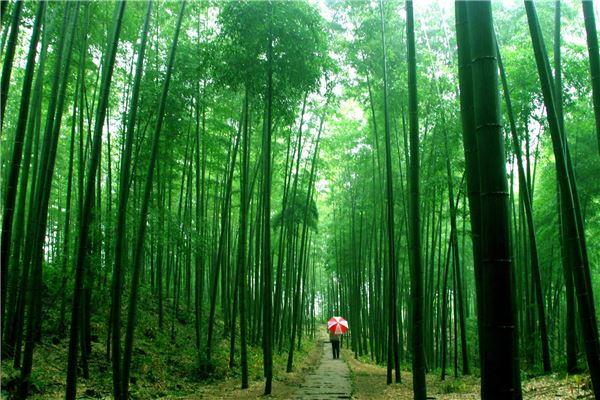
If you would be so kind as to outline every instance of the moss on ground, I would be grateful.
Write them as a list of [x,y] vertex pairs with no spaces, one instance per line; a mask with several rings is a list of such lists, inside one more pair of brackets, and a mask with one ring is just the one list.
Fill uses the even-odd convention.
[[[402,383],[386,384],[386,367],[373,364],[368,357],[355,358],[349,350],[345,349],[341,353],[351,369],[351,374],[354,399],[395,399],[406,400],[413,399],[412,380],[412,373],[404,369],[401,374]],[[522,383],[523,395],[524,399],[535,400],[540,400],[552,398],[571,399],[593,399],[589,375],[566,376],[565,374],[551,374],[525,379]],[[440,400],[467,399],[480,399],[480,381],[478,376],[466,376],[456,379],[451,376],[442,381],[438,373],[431,373],[426,376],[428,396]]]
[[[229,336],[225,336],[222,322],[218,321],[215,327],[216,334],[211,363],[204,361],[200,367],[195,342],[193,314],[182,308],[177,318],[173,323],[173,309],[165,309],[164,329],[158,329],[158,311],[155,302],[141,304],[136,329],[132,363],[130,391],[132,399],[168,398],[173,399],[216,398],[254,398],[262,394],[264,387],[261,345],[249,346],[248,353],[250,388],[244,391],[240,389],[241,373],[239,365],[239,337],[236,338],[236,351],[234,367],[229,369]],[[57,322],[51,317],[44,321],[42,340],[35,348],[30,399],[64,399],[69,337],[58,338],[51,329]],[[83,399],[112,399],[112,366],[106,356],[106,346],[108,305],[101,305],[94,313],[92,320],[92,349],[89,361],[89,379],[83,378],[79,369],[77,397]],[[287,398],[295,391],[306,375],[319,361],[321,346],[316,346],[317,340],[303,337],[302,347],[294,353],[295,372],[286,373],[287,351],[274,354],[274,371],[273,398]],[[20,372],[12,367],[12,360],[3,360],[0,375],[2,383],[2,398],[10,398]]]

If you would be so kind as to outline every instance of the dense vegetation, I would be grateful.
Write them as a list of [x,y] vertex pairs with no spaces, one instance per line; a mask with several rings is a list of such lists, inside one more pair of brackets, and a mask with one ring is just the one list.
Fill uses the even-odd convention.
[[[50,341],[69,354],[60,367],[67,399],[76,398],[78,381],[109,372],[112,397],[127,400],[138,382],[140,341],[155,347],[181,346],[195,358],[192,374],[201,382],[220,378],[222,369],[238,370],[242,389],[253,379],[265,379],[264,394],[272,393],[275,360],[285,359],[288,374],[297,366],[297,355],[331,315],[343,315],[351,325],[346,343],[357,358],[365,356],[387,367],[387,383],[400,381],[402,367],[411,369],[415,399],[427,398],[426,374],[478,375],[483,398],[522,398],[521,378],[553,371],[589,373],[595,397],[600,399],[600,344],[598,338],[600,267],[600,67],[593,1],[505,3],[484,1],[447,3],[312,1],[17,2],[2,2],[1,159],[2,173],[1,308],[3,391],[24,399],[35,389],[35,371],[45,369],[40,347]],[[96,371],[90,360],[101,351],[111,371]]]

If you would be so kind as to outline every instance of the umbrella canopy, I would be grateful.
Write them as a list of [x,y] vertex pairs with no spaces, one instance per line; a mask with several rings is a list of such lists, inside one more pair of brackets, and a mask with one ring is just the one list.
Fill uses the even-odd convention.
[[333,333],[338,334],[343,334],[349,328],[348,323],[343,317],[335,316],[331,318],[330,318],[328,322],[328,330]]

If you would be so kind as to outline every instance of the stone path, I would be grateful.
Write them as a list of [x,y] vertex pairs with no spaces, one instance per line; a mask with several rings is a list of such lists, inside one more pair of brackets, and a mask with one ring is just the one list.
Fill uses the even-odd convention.
[[323,341],[323,352],[319,367],[307,377],[293,398],[300,400],[313,400],[350,399],[352,390],[351,388],[350,371],[345,361],[341,359],[332,359],[331,342]]

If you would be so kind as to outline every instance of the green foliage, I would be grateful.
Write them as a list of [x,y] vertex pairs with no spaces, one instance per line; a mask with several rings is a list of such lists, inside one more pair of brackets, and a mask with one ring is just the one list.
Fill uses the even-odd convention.
[[[275,108],[281,116],[286,115],[288,120],[293,120],[294,114],[293,109],[304,93],[314,90],[324,70],[327,56],[327,41],[322,18],[314,6],[301,2],[232,1],[225,3],[219,15],[221,30],[217,44],[220,54],[216,70],[219,81],[235,90],[245,86],[254,95],[264,93],[268,67],[273,69]],[[273,43],[273,59],[272,66],[268,65],[266,54],[270,39]]]
[[452,379],[447,381],[441,386],[441,392],[445,394],[448,394],[465,392],[467,388],[467,385],[463,382],[459,380]]
[[200,382],[208,380],[210,378],[216,378],[215,374],[218,357],[217,355],[209,360],[201,353],[196,366],[192,375],[193,378]]
[[[284,223],[296,234],[306,215],[310,232],[307,279],[301,287],[307,294],[315,287],[315,313],[325,313],[335,306],[349,312],[348,300],[361,297],[365,323],[377,317],[382,324],[386,258],[380,233],[386,210],[384,201],[382,53],[377,3],[339,0],[313,1],[251,1],[189,2],[176,57],[160,145],[145,246],[140,309],[133,359],[137,398],[189,394],[191,385],[205,385],[240,375],[237,366],[229,368],[228,340],[217,340],[210,362],[195,348],[193,300],[197,258],[203,266],[202,330],[207,314],[207,297],[222,215],[224,178],[231,164],[230,151],[238,131],[246,87],[249,91],[249,177],[253,192],[250,199],[248,250],[248,317],[259,320],[255,306],[258,294],[257,209],[262,179],[260,171],[268,41],[272,37],[274,86],[272,227],[274,235]],[[467,341],[472,350],[478,347],[471,231],[465,187],[458,187],[465,170],[459,111],[455,29],[452,3],[415,1],[418,99],[419,103],[424,266],[428,268],[426,299],[431,299],[431,336],[440,329],[437,317],[440,299],[438,269],[444,265],[449,237],[444,135],[448,134],[448,151],[455,194],[462,189],[458,215],[458,236],[468,310]],[[60,134],[44,246],[42,305],[42,344],[36,352],[31,384],[39,396],[59,391],[56,375],[44,376],[49,367],[63,368],[64,359],[38,357],[55,350],[59,357],[66,344],[56,333],[60,300],[64,297],[69,308],[73,291],[72,266],[81,205],[79,178],[85,174],[98,99],[102,55],[106,50],[116,2],[82,2]],[[542,282],[554,369],[564,370],[565,294],[558,226],[556,169],[522,4],[493,2],[495,26],[507,73],[521,144],[532,179],[534,220],[537,231]],[[110,365],[103,360],[110,290],[120,166],[132,75],[146,3],[130,2],[126,7],[105,126],[86,266],[92,286],[92,334],[100,339],[93,344],[88,396],[110,395]],[[600,306],[600,174],[591,99],[591,88],[580,3],[562,3],[563,102],[566,128],[583,213],[595,300]],[[138,226],[141,194],[149,159],[151,135],[179,2],[159,1],[154,5],[133,148],[134,157],[125,229],[125,298],[130,284],[134,227]],[[398,252],[402,311],[406,317],[408,289],[406,214],[408,148],[404,139],[407,119],[405,25],[403,2],[383,2],[386,26],[396,246]],[[25,2],[0,149],[0,167],[6,172],[13,146],[27,48],[36,2]],[[518,181],[512,157],[511,142],[507,141],[507,168],[513,180],[513,225],[519,324],[531,317],[525,284],[531,284],[520,211]],[[232,307],[239,216],[240,158],[234,167],[226,278],[219,282],[217,329],[223,328],[221,308]],[[51,90],[64,3],[49,1],[43,33],[49,44],[39,113],[33,134],[43,132]],[[295,174],[285,165],[287,145],[296,146],[301,102],[307,94],[297,194],[282,211],[283,183]],[[309,167],[324,102],[321,91],[327,86],[331,91],[317,165],[314,196],[306,206]],[[63,248],[70,140],[74,123],[75,146],[70,226],[67,255]],[[534,359],[524,376],[539,371],[537,320],[531,319],[529,327],[519,326],[521,337],[533,337],[532,344],[520,345],[522,356],[532,350]],[[157,328],[156,259],[161,244],[165,327]],[[553,33],[554,2],[539,2],[539,15],[548,45]],[[263,379],[261,346],[252,342],[248,356],[251,379]],[[19,373],[5,360],[2,366],[3,396],[14,387]],[[72,115],[79,67],[84,67],[83,109]],[[29,197],[35,172],[32,168],[26,188],[24,222],[33,217]],[[201,165],[206,167],[204,181],[196,187],[196,142]],[[444,385],[444,393],[460,393],[465,389],[457,380]],[[41,144],[34,141],[32,167],[39,161]],[[66,285],[63,289],[62,260],[68,259]],[[304,357],[312,344],[306,341],[295,359]],[[175,315],[175,282],[179,282],[179,309]],[[185,304],[188,278],[191,284],[191,307]],[[480,356],[473,350],[469,360],[477,367]],[[286,354],[275,355],[275,364],[284,365]],[[197,198],[205,207],[196,219]],[[4,194],[7,173],[0,171]],[[281,267],[288,276],[287,253]],[[579,354],[579,366],[585,369],[585,359]],[[307,311],[311,311],[311,296],[306,297]],[[410,320],[404,319],[404,340]],[[378,329],[368,325],[367,336]],[[370,353],[358,357],[369,362]],[[436,370],[434,357],[427,362]],[[577,377],[567,383],[578,386]]]
[[[317,205],[314,199],[311,199],[310,203],[307,208],[306,201],[306,194],[302,189],[298,191],[297,195],[288,201],[288,205],[286,206],[285,215],[280,211],[272,217],[272,224],[273,228],[276,228],[284,222],[291,228],[301,225],[304,221],[305,216],[308,212],[307,221],[309,226],[313,230],[317,231],[318,215]],[[295,232],[294,228],[291,232]]]

